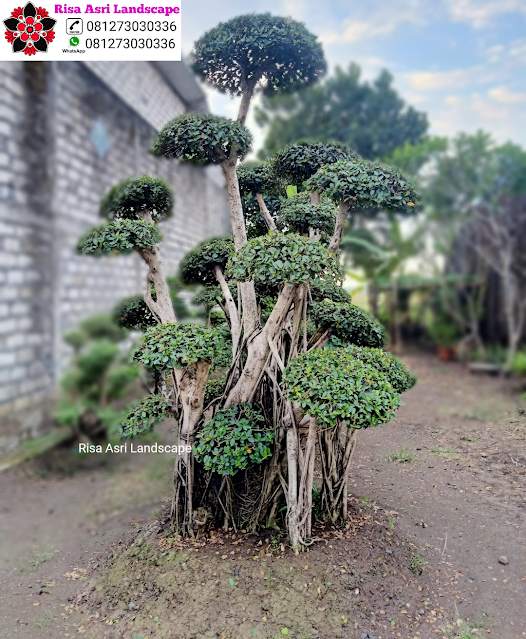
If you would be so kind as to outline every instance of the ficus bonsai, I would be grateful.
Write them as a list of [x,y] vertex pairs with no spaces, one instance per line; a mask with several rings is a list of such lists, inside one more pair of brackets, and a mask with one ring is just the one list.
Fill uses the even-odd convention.
[[174,470],[173,524],[181,534],[194,534],[196,508],[207,507],[215,520],[235,529],[278,525],[279,513],[286,507],[285,523],[292,548],[298,550],[312,539],[312,500],[315,457],[318,453],[323,471],[322,503],[324,515],[334,520],[346,519],[347,483],[356,430],[389,422],[399,404],[399,394],[415,382],[405,366],[383,351],[385,330],[373,316],[354,305],[344,288],[338,251],[346,218],[366,203],[368,207],[416,207],[420,198],[411,183],[395,169],[364,161],[338,141],[308,141],[287,147],[264,165],[238,164],[251,151],[252,137],[244,125],[251,100],[257,91],[268,94],[295,90],[321,79],[327,68],[319,42],[298,22],[265,14],[251,14],[221,24],[196,42],[193,53],[194,68],[200,77],[219,90],[242,98],[237,121],[208,114],[185,114],[169,122],[152,141],[152,154],[198,164],[218,164],[224,173],[233,237],[206,240],[184,258],[180,272],[184,282],[205,286],[195,299],[207,307],[207,327],[177,324],[173,312],[164,308],[164,285],[158,250],[157,207],[162,205],[143,190],[120,187],[107,199],[111,222],[89,233],[80,245],[84,253],[137,250],[150,267],[144,300],[157,324],[139,313],[139,303],[129,304],[130,320],[147,330],[133,357],[156,373],[152,395],[133,407],[123,425],[124,437],[147,430],[167,415],[177,419],[179,444],[192,445],[194,454],[177,458]]

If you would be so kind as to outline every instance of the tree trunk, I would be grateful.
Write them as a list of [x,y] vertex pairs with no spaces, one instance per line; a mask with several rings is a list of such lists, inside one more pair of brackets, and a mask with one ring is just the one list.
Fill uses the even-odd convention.
[[242,403],[251,401],[261,377],[263,370],[266,365],[271,348],[269,342],[273,342],[282,329],[296,291],[296,285],[291,286],[284,286],[278,297],[276,304],[264,328],[253,339],[248,342],[248,357],[240,377],[228,396],[224,407],[228,408]]
[[260,193],[256,193],[256,198],[258,202],[261,214],[265,221],[269,230],[274,231],[272,232],[277,232],[277,228],[274,220],[270,214],[262,196]]
[[331,251],[335,251],[339,248],[342,238],[347,217],[348,212],[350,207],[350,202],[340,202],[337,215],[334,233],[328,248]]
[[[161,324],[177,322],[172,302],[169,288],[163,270],[159,246],[156,245],[152,247],[138,249],[139,254],[148,266],[147,287],[144,299],[151,311]],[[154,286],[157,300],[153,300],[151,292],[152,285]]]
[[[247,237],[238,182],[236,172],[236,160],[229,159],[221,164],[225,178],[227,190],[227,197],[231,219],[235,250],[239,251],[242,246],[247,243]],[[257,309],[257,303],[253,281],[240,284],[243,313],[243,326],[246,337],[250,336],[259,325],[259,319]]]
[[220,267],[217,264],[214,268],[214,274],[221,288],[228,310],[232,340],[232,356],[235,357],[237,350],[241,334],[241,328],[236,304],[233,298],[230,290],[223,273]]

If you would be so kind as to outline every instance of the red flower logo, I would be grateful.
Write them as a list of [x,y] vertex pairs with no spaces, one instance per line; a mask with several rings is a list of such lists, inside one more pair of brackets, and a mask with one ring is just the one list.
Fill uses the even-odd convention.
[[53,41],[55,34],[53,29],[57,21],[49,17],[48,11],[41,7],[36,7],[29,1],[23,9],[19,7],[12,11],[11,17],[3,21],[6,28],[5,36],[8,41],[12,45],[14,53],[23,52],[29,56],[34,55],[38,52],[47,52],[48,44]]

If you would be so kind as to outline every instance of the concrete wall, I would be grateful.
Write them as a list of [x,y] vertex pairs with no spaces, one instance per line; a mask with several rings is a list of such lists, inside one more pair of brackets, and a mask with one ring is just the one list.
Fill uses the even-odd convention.
[[95,258],[77,256],[74,249],[82,232],[102,221],[98,218],[98,202],[109,188],[125,177],[146,174],[164,177],[172,187],[176,196],[175,217],[162,225],[164,236],[162,251],[167,273],[174,273],[182,256],[203,238],[230,233],[224,191],[208,170],[154,158],[147,153],[153,136],[163,123],[185,111],[185,103],[149,63],[48,63],[32,62],[0,62],[0,453],[16,447],[21,440],[42,433],[49,425],[49,413],[56,387],[70,353],[60,337],[88,315],[111,308],[119,299],[144,290],[145,269],[138,255]]

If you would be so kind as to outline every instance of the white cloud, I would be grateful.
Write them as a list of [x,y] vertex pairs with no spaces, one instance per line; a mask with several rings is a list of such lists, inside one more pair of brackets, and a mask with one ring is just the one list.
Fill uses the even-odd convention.
[[522,103],[526,104],[526,92],[513,92],[508,89],[504,87],[497,87],[488,91],[488,95],[495,101],[502,104],[518,104]]
[[423,0],[394,0],[388,7],[384,2],[376,3],[377,7],[371,6],[375,3],[369,4],[366,15],[356,15],[334,24],[321,32],[320,40],[327,45],[338,43],[353,43],[358,41],[386,35],[394,31],[401,25],[405,23],[419,24],[425,21],[422,9]]
[[498,17],[507,14],[519,13],[526,14],[526,2],[523,0],[445,0],[445,5],[451,18],[455,21],[466,23],[477,28],[481,28],[490,25],[493,20]]

